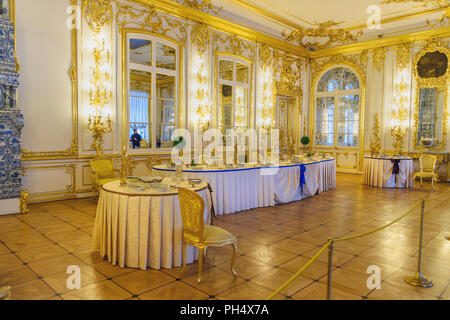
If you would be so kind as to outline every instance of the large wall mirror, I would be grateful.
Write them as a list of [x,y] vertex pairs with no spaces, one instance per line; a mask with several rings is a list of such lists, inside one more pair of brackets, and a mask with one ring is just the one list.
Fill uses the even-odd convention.
[[427,150],[441,151],[446,149],[447,131],[448,81],[450,52],[447,45],[436,39],[427,42],[424,47],[416,56],[414,67],[414,72],[417,83],[416,102],[415,128],[414,145],[417,150]]

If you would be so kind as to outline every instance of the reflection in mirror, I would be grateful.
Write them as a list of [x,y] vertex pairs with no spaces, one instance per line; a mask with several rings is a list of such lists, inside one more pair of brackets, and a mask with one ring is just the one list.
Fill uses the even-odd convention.
[[[129,106],[129,124],[130,146],[135,149],[144,148],[150,148],[151,136],[151,80],[151,73],[135,70],[130,70],[130,83]],[[137,134],[133,131],[136,130],[139,136],[133,136]],[[139,138],[141,139],[139,144]]]
[[151,51],[152,53],[151,45],[151,41],[142,39],[130,39],[130,62],[142,65],[151,66]]
[[233,103],[233,87],[228,85],[220,84],[219,107],[219,127],[224,134],[227,129],[231,129],[233,122],[233,109],[232,111]]
[[443,126],[442,128],[445,100],[445,87],[434,87],[432,88],[420,88],[419,93],[419,113],[418,117],[419,122],[417,140],[417,146],[422,146],[425,140],[433,146],[436,146],[443,137]]
[[170,148],[172,144],[171,140],[172,134],[175,129],[175,119],[176,115],[175,110],[175,93],[176,85],[174,76],[169,76],[161,74],[156,74],[156,98],[155,102],[156,112],[156,148]]
[[158,42],[156,45],[156,65],[158,68],[162,68],[171,70],[175,70],[176,68],[176,49],[160,43]]
[[233,69],[233,61],[229,60],[220,60],[219,63],[219,76],[221,80],[225,80],[232,81],[234,80]]
[[236,63],[236,81],[242,83],[248,83],[249,81],[249,67],[246,65],[240,63]]
[[446,73],[448,66],[448,58],[446,54],[439,51],[435,51],[433,52],[428,52],[422,56],[419,60],[417,64],[417,68],[418,74],[421,78],[437,78],[442,76]]
[[235,127],[237,128],[241,128],[245,129],[247,126],[247,121],[248,99],[248,88],[240,87],[236,87],[235,92],[236,97],[235,104]]

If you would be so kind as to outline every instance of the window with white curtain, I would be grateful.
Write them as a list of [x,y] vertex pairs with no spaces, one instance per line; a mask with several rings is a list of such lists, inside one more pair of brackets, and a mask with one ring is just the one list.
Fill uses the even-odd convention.
[[128,114],[129,132],[130,138],[135,128],[142,138],[141,145],[142,149],[167,148],[172,147],[171,136],[177,125],[178,82],[179,54],[179,47],[167,40],[149,35],[139,34],[132,34],[127,37],[128,43]]
[[323,75],[318,84],[315,96],[315,144],[320,146],[357,147],[359,143],[360,101],[360,96],[361,92],[359,80],[355,74],[349,69],[345,67],[338,67],[328,71]]

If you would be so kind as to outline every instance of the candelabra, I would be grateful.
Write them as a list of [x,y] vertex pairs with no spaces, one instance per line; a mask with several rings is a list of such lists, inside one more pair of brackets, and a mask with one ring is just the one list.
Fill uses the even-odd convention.
[[98,156],[102,156],[103,152],[103,146],[104,142],[103,139],[103,135],[112,131],[112,123],[109,114],[105,122],[103,119],[103,116],[97,111],[93,114],[89,115],[88,124],[88,129],[93,132],[94,141],[91,147],[96,150]]
[[93,51],[93,53],[95,64],[91,69],[92,73],[92,77],[90,81],[92,87],[89,93],[89,97],[90,105],[94,108],[93,112],[89,114],[88,123],[88,128],[92,133],[94,140],[92,148],[96,150],[98,156],[102,156],[103,152],[103,136],[112,131],[112,122],[109,114],[106,120],[103,119],[102,110],[112,102],[112,93],[109,87],[110,79],[110,75],[107,71],[106,65],[110,63],[111,59],[110,51],[105,48],[105,40],[99,35],[97,35],[96,42],[96,46]]

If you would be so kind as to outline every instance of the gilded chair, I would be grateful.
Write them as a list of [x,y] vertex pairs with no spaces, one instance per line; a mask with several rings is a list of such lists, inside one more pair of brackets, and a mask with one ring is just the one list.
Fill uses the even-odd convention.
[[0,300],[11,300],[11,287],[9,286],[5,287],[0,288]]
[[436,171],[436,167],[437,163],[438,160],[436,156],[426,154],[428,155],[422,155],[419,159],[420,166],[420,170],[419,172],[415,172],[414,176],[414,180],[418,177],[419,177],[421,182],[421,187],[423,182],[423,178],[431,178],[432,180],[432,189],[434,189],[434,183],[439,180],[438,179],[438,175]]
[[236,278],[237,274],[234,269],[234,265],[236,260],[237,248],[237,238],[227,231],[221,228],[204,224],[204,214],[205,204],[203,198],[195,192],[184,188],[179,188],[179,200],[183,226],[183,245],[182,249],[183,265],[182,273],[186,268],[186,250],[188,245],[197,247],[199,251],[198,283],[202,282],[201,281],[204,255],[204,249],[211,246],[215,247],[219,247],[227,245],[233,245],[233,252],[231,264],[231,272]]
[[120,179],[116,174],[116,172],[120,172],[120,170],[115,168],[114,165],[113,159],[107,158],[98,158],[90,160],[91,176],[94,192],[98,192],[100,190],[101,186],[109,182],[115,181]]

